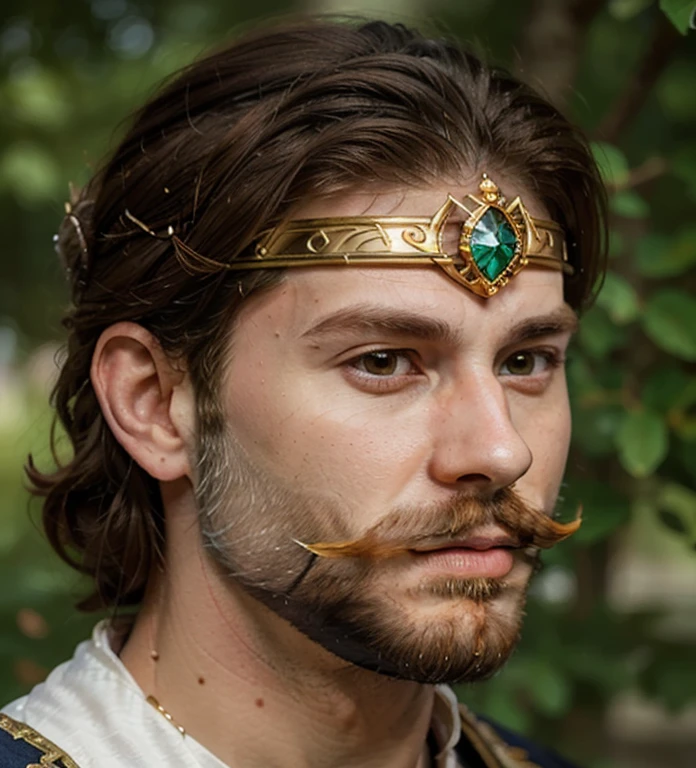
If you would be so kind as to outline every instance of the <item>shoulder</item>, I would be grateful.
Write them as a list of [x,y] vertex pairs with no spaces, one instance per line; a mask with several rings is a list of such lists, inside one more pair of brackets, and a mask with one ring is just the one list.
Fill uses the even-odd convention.
[[0,768],[31,768],[35,766],[42,766],[46,768],[80,768],[64,751],[29,726],[4,714],[0,713]]
[[461,706],[462,732],[467,739],[462,739],[460,754],[467,759],[466,751],[473,747],[480,756],[488,755],[496,761],[490,765],[498,765],[502,768],[580,768],[556,753],[484,717],[473,715],[469,710]]

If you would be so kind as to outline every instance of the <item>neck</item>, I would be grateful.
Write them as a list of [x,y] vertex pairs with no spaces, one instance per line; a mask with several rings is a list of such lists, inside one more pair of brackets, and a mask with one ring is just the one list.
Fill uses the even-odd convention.
[[277,768],[309,768],[313,766],[403,768],[425,768],[428,764],[424,748],[433,706],[433,687],[391,679],[350,665],[321,648],[224,578],[202,552],[189,526],[178,534],[168,527],[167,569],[153,578],[148,596],[120,657],[146,695],[152,695],[189,736],[197,740],[231,768],[262,765]]

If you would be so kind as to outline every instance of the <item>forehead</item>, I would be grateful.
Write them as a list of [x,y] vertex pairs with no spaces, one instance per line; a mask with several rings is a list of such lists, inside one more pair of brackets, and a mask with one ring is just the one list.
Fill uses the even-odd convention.
[[369,332],[373,325],[381,331],[393,327],[396,333],[412,327],[415,335],[423,335],[428,319],[441,330],[437,335],[444,339],[462,339],[467,344],[490,341],[494,344],[502,343],[512,329],[532,319],[554,318],[571,327],[574,314],[563,299],[562,276],[558,272],[534,268],[521,272],[504,291],[488,300],[475,296],[433,267],[321,267],[288,270],[287,278],[281,286],[247,304],[241,312],[239,326],[252,336],[270,331],[285,339],[309,337],[316,328],[327,328],[339,334],[343,331]]

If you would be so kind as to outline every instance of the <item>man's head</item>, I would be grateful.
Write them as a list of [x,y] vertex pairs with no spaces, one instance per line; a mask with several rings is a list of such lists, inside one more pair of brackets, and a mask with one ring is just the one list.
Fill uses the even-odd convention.
[[[353,662],[401,676],[428,681],[488,674],[506,657],[514,643],[535,546],[546,546],[569,532],[550,522],[567,452],[570,423],[561,361],[572,329],[572,314],[590,299],[600,267],[603,239],[603,193],[586,144],[558,113],[530,90],[449,44],[378,22],[360,26],[313,21],[255,33],[188,69],[140,112],[130,133],[66,218],[59,244],[74,284],[68,355],[56,391],[58,411],[76,450],[73,461],[49,477],[33,471],[34,483],[47,497],[44,516],[47,532],[60,552],[76,548],[80,567],[97,578],[92,606],[138,604],[167,532],[158,481],[172,479],[153,459],[168,437],[151,441],[159,417],[149,395],[130,395],[131,419],[122,393],[147,391],[137,373],[140,357],[151,355],[189,382],[196,413],[183,450],[198,506],[206,550],[235,582],[317,641]],[[339,266],[243,271],[233,265],[252,258],[262,234],[288,220],[345,217],[430,217],[446,199],[476,194],[483,171],[494,177],[509,201],[519,195],[533,218],[551,220],[564,230],[574,277],[528,265],[491,299],[479,298],[432,265]],[[130,426],[145,412],[154,414],[146,437]],[[458,244],[451,228],[443,231],[443,251],[456,252]],[[459,227],[466,216],[457,208],[451,223]]]

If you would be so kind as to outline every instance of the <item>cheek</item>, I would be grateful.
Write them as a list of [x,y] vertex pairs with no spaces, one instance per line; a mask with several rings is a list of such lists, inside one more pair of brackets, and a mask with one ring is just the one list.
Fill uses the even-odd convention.
[[325,375],[276,377],[247,375],[242,385],[234,388],[234,394],[226,399],[231,431],[252,461],[280,479],[301,486],[303,491],[328,495],[361,508],[373,504],[380,506],[403,500],[403,492],[426,462],[428,409],[411,407],[406,403],[388,406],[385,400],[372,399],[342,386],[329,386]]
[[533,459],[530,469],[518,484],[520,488],[528,488],[531,495],[530,500],[537,500],[549,508],[554,504],[559,491],[566,465],[571,432],[571,419],[566,387],[564,381],[562,386],[558,386],[552,397],[540,399],[531,404],[527,403],[525,408],[518,408],[514,420],[521,435],[531,451]]

